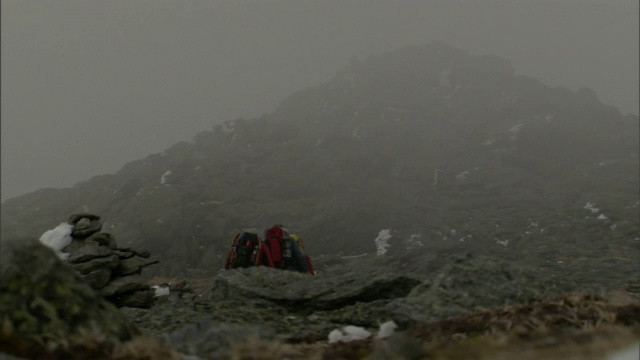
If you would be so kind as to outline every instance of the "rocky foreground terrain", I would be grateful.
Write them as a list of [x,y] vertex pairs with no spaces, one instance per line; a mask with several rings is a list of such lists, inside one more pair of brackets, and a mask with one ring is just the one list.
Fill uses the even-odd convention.
[[579,260],[571,267],[541,267],[532,259],[523,258],[518,261],[506,257],[457,251],[435,251],[423,248],[392,252],[383,256],[366,255],[346,258],[337,255],[316,257],[317,276],[260,267],[225,271],[208,278],[152,278],[148,285],[169,282],[169,295],[158,297],[150,309],[115,306],[91,288],[74,268],[37,241],[9,241],[3,246],[0,278],[1,311],[0,348],[3,358],[72,359],[466,359],[571,359],[603,359],[613,352],[635,344],[640,334],[640,292],[637,286],[638,263],[620,262],[613,267],[601,266],[588,280],[581,274]]

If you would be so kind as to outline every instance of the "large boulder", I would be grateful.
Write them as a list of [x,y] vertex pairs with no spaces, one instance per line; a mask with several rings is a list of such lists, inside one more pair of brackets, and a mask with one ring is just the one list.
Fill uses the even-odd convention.
[[297,272],[277,270],[265,267],[254,267],[224,272],[218,275],[213,285],[214,294],[218,293],[225,297],[237,295],[267,300],[290,309],[303,309],[307,312],[336,309],[359,302],[365,303],[381,299],[389,299],[406,296],[416,286],[420,284],[420,280],[415,277],[382,271],[372,271],[366,276],[354,271],[314,277],[307,274]]
[[140,332],[137,328],[130,324],[114,305],[102,297],[84,281],[80,275],[71,265],[60,260],[51,249],[44,246],[36,240],[11,240],[4,242],[0,257],[0,324],[0,352],[31,358],[38,358],[39,354],[75,343],[98,338],[106,344],[117,344],[131,339]]

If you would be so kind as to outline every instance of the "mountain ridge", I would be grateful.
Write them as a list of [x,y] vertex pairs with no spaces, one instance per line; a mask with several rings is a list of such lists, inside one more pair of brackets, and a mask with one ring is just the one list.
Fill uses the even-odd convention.
[[[509,61],[489,55],[476,56],[439,42],[423,46],[408,47],[353,61],[327,82],[292,94],[271,113],[252,119],[230,120],[162,152],[129,163],[114,174],[96,176],[69,189],[45,189],[3,202],[2,237],[37,236],[74,212],[89,211],[103,215],[105,230],[137,246],[144,246],[164,257],[168,272],[183,271],[185,266],[214,267],[225,253],[232,234],[237,228],[264,227],[281,222],[303,236],[311,253],[350,253],[375,252],[374,240],[381,229],[393,229],[397,247],[417,237],[432,247],[461,247],[504,252],[505,240],[523,251],[534,244],[553,252],[549,247],[574,236],[559,225],[565,222],[592,247],[603,247],[614,238],[624,238],[622,246],[632,246],[638,234],[637,210],[638,190],[638,116],[622,115],[616,108],[602,104],[590,89],[551,88],[534,79],[515,74]],[[608,220],[598,220],[584,205],[594,201]],[[531,236],[533,223],[547,230]]]

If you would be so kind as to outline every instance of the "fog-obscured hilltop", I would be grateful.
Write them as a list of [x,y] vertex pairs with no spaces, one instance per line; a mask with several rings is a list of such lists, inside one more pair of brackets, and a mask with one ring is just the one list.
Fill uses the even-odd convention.
[[175,274],[187,268],[218,269],[236,228],[263,228],[278,223],[301,235],[310,254],[376,252],[374,240],[382,230],[389,230],[391,248],[418,246],[497,252],[509,256],[531,254],[559,260],[582,251],[618,258],[636,250],[639,237],[638,119],[600,102],[592,91],[550,87],[533,78],[515,75],[509,61],[491,56],[476,56],[438,42],[426,46],[409,47],[362,59],[355,59],[326,83],[300,91],[285,99],[275,111],[257,118],[231,120],[164,151],[127,164],[115,174],[96,176],[69,189],[43,189],[2,203],[2,237],[38,236],[77,212],[99,213],[104,221],[103,231],[112,233],[121,243],[147,248],[162,260],[157,270]]

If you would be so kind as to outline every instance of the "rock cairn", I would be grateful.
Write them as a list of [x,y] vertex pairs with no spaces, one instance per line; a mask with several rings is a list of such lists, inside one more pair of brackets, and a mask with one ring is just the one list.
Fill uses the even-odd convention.
[[113,234],[101,232],[102,224],[98,215],[86,213],[78,213],[70,216],[67,222],[73,226],[71,243],[61,250],[69,254],[67,262],[74,267],[91,287],[108,300],[119,307],[126,306],[140,308],[148,308],[152,306],[155,292],[140,276],[143,267],[158,263],[158,259],[151,257],[149,251],[142,251],[128,247],[118,247]]

